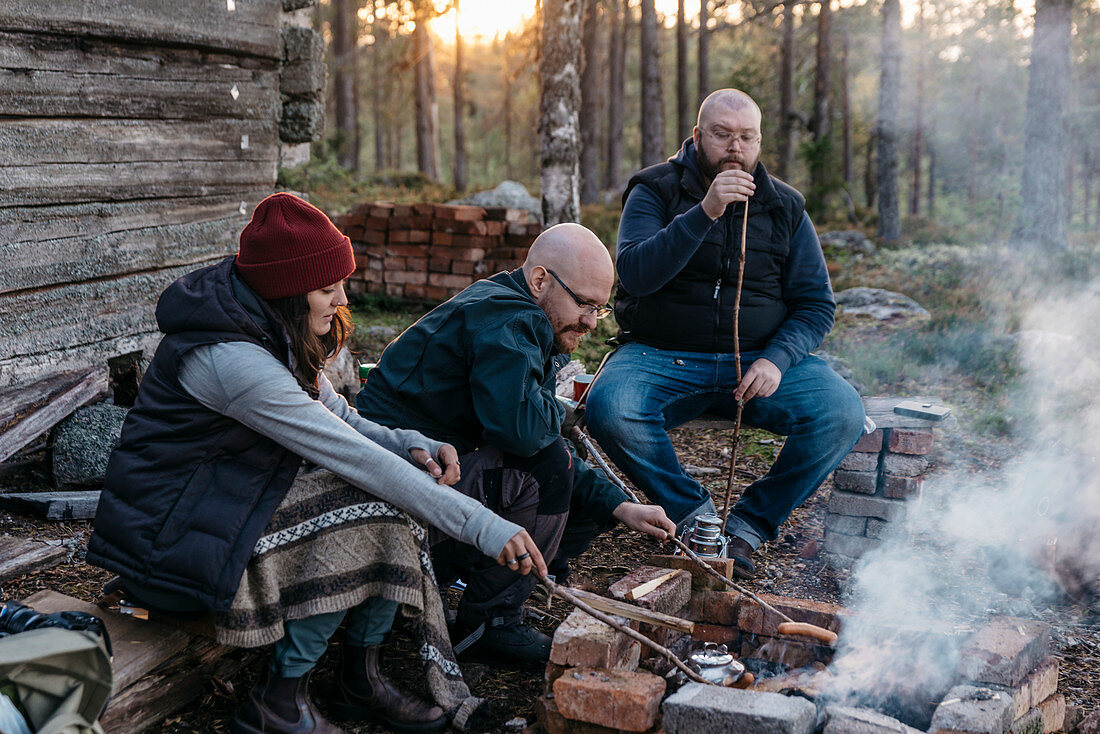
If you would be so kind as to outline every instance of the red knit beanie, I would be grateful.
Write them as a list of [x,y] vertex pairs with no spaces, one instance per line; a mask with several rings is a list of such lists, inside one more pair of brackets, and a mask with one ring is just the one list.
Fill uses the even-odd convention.
[[288,193],[277,193],[266,198],[257,205],[250,221],[240,234],[236,266],[243,280],[260,296],[268,300],[306,294],[345,279],[355,271],[355,262],[350,240],[340,232],[323,212],[300,198]]

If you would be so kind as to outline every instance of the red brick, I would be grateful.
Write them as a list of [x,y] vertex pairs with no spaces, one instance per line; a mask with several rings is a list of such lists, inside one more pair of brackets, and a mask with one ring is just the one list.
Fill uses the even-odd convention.
[[417,299],[426,299],[427,295],[427,291],[426,286],[407,284],[405,288],[405,297]]
[[354,258],[355,264],[357,270],[363,270],[368,268],[371,258],[365,255],[355,254]]
[[737,624],[738,610],[743,597],[738,591],[699,591],[692,594],[689,607],[689,617],[692,621],[730,626]]
[[389,218],[368,217],[363,222],[364,229],[370,231],[387,231],[389,223]]
[[889,451],[896,453],[916,455],[928,455],[932,450],[934,438],[932,429],[918,429],[894,428],[889,431],[887,442]]
[[417,203],[413,205],[413,211],[418,215],[430,217],[434,215],[437,205],[433,203]]
[[387,254],[400,257],[417,257],[422,258],[428,256],[428,247],[422,244],[389,244],[386,249]]
[[404,271],[406,268],[406,257],[388,256],[384,258],[383,263],[384,269],[387,273],[392,272]]
[[398,298],[404,298],[404,284],[387,282],[384,287],[384,291],[387,296]]
[[422,230],[410,230],[408,233],[408,241],[414,243],[423,243],[425,244],[430,243],[432,232],[429,230]]
[[388,233],[388,241],[391,243],[409,243],[409,229],[391,229]]
[[869,495],[873,495],[877,488],[878,474],[874,471],[850,471],[838,469],[834,472],[833,479],[834,488],[843,491]]
[[959,674],[964,681],[1013,687],[1018,686],[1049,652],[1050,629],[1048,624],[1026,619],[1007,617],[997,617],[989,622],[969,639],[961,651],[959,661]]
[[448,291],[446,288],[429,284],[427,288],[427,296],[429,300],[440,302],[447,300],[449,298]]
[[436,286],[442,286],[447,288],[462,289],[470,285],[473,281],[469,276],[461,275],[437,273],[431,273],[428,277],[428,284]]
[[361,240],[362,242],[373,245],[385,245],[387,241],[386,231],[366,230],[363,234]]
[[555,699],[560,713],[567,718],[632,732],[643,732],[654,725],[666,684],[663,678],[649,673],[582,668],[567,673],[554,682],[553,687]]
[[365,230],[361,225],[346,226],[341,226],[338,228],[342,231],[353,241],[357,241],[361,240]]
[[776,638],[770,636],[749,634],[742,635],[740,658],[754,657],[784,664],[790,668],[800,668],[818,662],[829,664],[833,660],[834,651],[829,647],[791,638]]
[[1062,731],[1064,725],[1066,709],[1064,694],[1055,694],[1036,705],[1042,714],[1043,722],[1043,730],[1044,734],[1049,734]]
[[877,429],[869,434],[864,434],[852,449],[853,452],[872,453],[878,453],[882,448],[884,436],[884,431],[881,429]]
[[456,260],[451,263],[451,272],[457,274],[469,275],[471,276],[475,274],[476,270],[476,263],[468,261]]
[[[770,594],[758,594],[759,598],[765,602],[797,622],[807,622],[839,633],[843,617],[848,612],[844,607],[832,603],[778,596]],[[778,624],[785,621],[750,598],[745,598],[739,605],[739,615],[737,625],[743,632],[768,635],[777,635]]]
[[[687,604],[691,595],[691,574],[686,571],[679,571],[651,592],[632,602],[638,606],[665,614],[673,614]],[[636,587],[668,573],[669,569],[664,567],[643,565],[610,586],[608,591],[614,599],[626,600],[626,594]]]
[[428,268],[430,272],[448,273],[451,269],[451,260],[447,258],[435,257],[430,257],[428,263]]
[[413,208],[411,205],[403,204],[395,205],[392,211],[392,216],[397,217],[408,217],[413,215]]
[[[640,656],[640,643],[579,610],[574,610],[554,633],[550,657],[550,662],[560,665],[632,669],[636,667]],[[615,616],[617,621],[637,629],[637,624]]]
[[476,234],[453,234],[452,246],[459,247],[473,247],[487,249],[496,247],[499,243],[498,238],[490,236],[484,236]]
[[372,205],[371,205],[368,212],[369,216],[377,218],[387,218],[393,215],[394,211],[394,204],[386,202],[378,202]]
[[1025,680],[1028,690],[1031,706],[1035,707],[1057,693],[1059,670],[1059,659],[1049,655],[1040,665],[1029,674]]
[[[724,590],[730,588],[697,566],[693,560],[685,556],[667,555],[654,555],[649,558],[647,564],[654,566],[659,566],[672,569],[680,569],[689,571],[692,576],[692,588],[697,590],[714,589]],[[704,560],[709,566],[725,578],[732,579],[734,563],[732,559],[724,558],[710,558]]]
[[457,260],[463,260],[471,262],[478,262],[484,259],[485,255],[485,250],[480,248],[463,248],[463,249],[454,249],[454,258]]
[[428,281],[428,273],[423,271],[391,271],[386,273],[386,283],[396,283],[420,285],[426,285]]
[[446,246],[450,246],[453,240],[453,236],[451,233],[438,230],[433,230],[431,237],[431,242],[433,245]]
[[903,499],[921,494],[923,482],[923,477],[910,477],[896,476],[888,474],[883,474],[883,495],[888,498],[895,499]]
[[731,649],[735,649],[741,637],[740,631],[734,626],[700,623],[696,623],[692,633],[692,642],[697,643],[711,642],[717,644],[724,644]]
[[[621,730],[567,719],[559,711],[555,699],[551,696],[543,695],[538,698],[535,705],[536,719],[542,726],[548,734],[620,734]],[[523,731],[528,732],[533,728],[529,728]],[[548,690],[547,694],[553,693]],[[534,731],[538,731],[537,727]]]
[[407,260],[407,268],[409,272],[426,272],[428,269],[428,259],[425,257],[409,257]]

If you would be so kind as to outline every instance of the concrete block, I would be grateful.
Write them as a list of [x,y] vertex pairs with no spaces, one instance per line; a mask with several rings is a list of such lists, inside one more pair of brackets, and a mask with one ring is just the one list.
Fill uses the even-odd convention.
[[929,429],[911,428],[894,428],[889,431],[887,439],[887,445],[889,452],[922,456],[931,453],[934,440],[933,431]]
[[998,617],[989,622],[969,639],[960,652],[959,673],[962,679],[970,682],[1014,688],[1048,655],[1050,646],[1050,629],[1048,624],[1026,619],[1007,617]]
[[[669,555],[654,555],[649,558],[647,563],[652,566],[660,566],[665,568],[686,570],[692,574],[692,590],[726,590],[730,588],[697,566],[694,561],[685,556]],[[729,579],[733,578],[734,560],[727,558],[705,558],[704,562],[722,576]]]
[[843,515],[827,512],[825,516],[824,526],[827,530],[848,535],[861,536],[866,534],[868,523],[868,518],[864,517]]
[[692,594],[689,604],[688,618],[693,621],[714,624],[731,626],[736,624],[739,611],[739,606],[744,596],[737,591],[699,591]]
[[879,547],[881,541],[875,538],[860,536],[852,536],[831,532],[826,529],[824,540],[824,547],[827,552],[837,554],[851,558],[857,558],[869,551]]
[[899,476],[915,477],[924,474],[930,465],[930,461],[926,456],[912,455],[897,453],[888,453],[883,457],[882,468],[883,473]]
[[94,518],[100,495],[100,490],[88,490],[90,491],[13,493],[0,495],[0,508],[18,512],[27,512],[48,520],[84,520]]
[[857,472],[876,472],[878,468],[878,463],[879,457],[877,453],[863,453],[854,451],[846,456],[838,466],[838,469]]
[[819,663],[830,664],[835,652],[829,647],[811,642],[803,638],[785,637],[781,638],[743,633],[741,639],[740,658],[756,657],[783,664],[793,669]]
[[[640,643],[578,609],[573,611],[555,632],[551,649],[550,662],[564,666],[574,666],[631,669],[636,666],[640,655]],[[616,616],[617,621],[636,629],[638,624]]]
[[881,429],[877,429],[869,434],[864,434],[852,449],[853,452],[872,453],[876,454],[882,449],[884,438],[884,431]]
[[929,732],[943,731],[972,734],[1002,734],[1010,728],[1012,722],[1013,704],[1010,696],[1002,691],[968,685],[959,685],[951,689],[935,710]]
[[1043,734],[1043,718],[1039,709],[1033,708],[1014,720],[1009,730],[1010,734]]
[[883,496],[893,499],[905,499],[911,496],[919,495],[923,486],[923,476],[912,477],[898,476],[888,474],[882,474]]
[[835,706],[828,706],[826,710],[827,720],[822,734],[921,734],[918,730],[911,728],[894,718],[870,709]]
[[1036,708],[1040,711],[1043,721],[1043,730],[1044,734],[1049,734],[1062,731],[1064,725],[1066,704],[1065,699],[1063,694],[1055,694],[1037,704]]
[[554,696],[560,712],[565,718],[633,732],[644,732],[655,723],[666,684],[663,678],[649,673],[581,668],[566,673],[553,683]]
[[[687,604],[691,596],[691,573],[685,570],[681,570],[652,591],[631,602],[641,607],[664,614],[673,614]],[[626,601],[626,594],[640,585],[668,573],[669,569],[664,567],[643,565],[608,587],[608,591],[613,598]]]
[[[758,594],[760,599],[797,622],[807,622],[835,632],[839,632],[842,619],[846,611],[844,607],[832,603],[778,596],[770,594]],[[778,635],[777,626],[784,620],[776,614],[751,599],[746,598],[741,604],[737,625],[744,632],[768,635]]]
[[878,475],[876,471],[848,471],[838,468],[833,475],[834,489],[842,491],[868,495],[873,495],[877,489]]
[[837,514],[852,516],[874,517],[888,521],[896,521],[904,518],[906,513],[905,503],[901,501],[876,497],[867,497],[835,491],[831,493],[827,510]]
[[688,683],[668,698],[661,707],[663,715],[663,727],[667,734],[699,734],[703,732],[752,732],[756,734],[813,734],[816,721],[816,708],[813,703],[803,698],[764,693],[693,683]]

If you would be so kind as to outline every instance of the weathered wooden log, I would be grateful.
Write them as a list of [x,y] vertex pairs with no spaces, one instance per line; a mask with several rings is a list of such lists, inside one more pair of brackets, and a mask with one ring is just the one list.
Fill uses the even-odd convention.
[[0,461],[14,454],[38,436],[46,432],[80,406],[107,391],[107,373],[105,365],[99,369],[88,369],[82,372],[61,374],[42,382],[0,391]]
[[7,30],[24,30],[63,35],[100,37],[134,42],[191,45],[213,50],[223,50],[275,59],[281,56],[281,41],[279,34],[282,4],[273,0],[258,2],[246,0],[212,2],[208,0],[51,0],[45,3],[20,0],[0,0],[0,28]]
[[109,359],[122,355],[137,353],[150,357],[163,336],[159,331],[152,330],[89,343],[78,343],[29,357],[17,356],[0,360],[0,387],[17,386],[49,378],[61,372],[92,368],[102,368]]
[[182,48],[146,48],[54,38],[32,34],[0,33],[0,85],[7,93],[0,97],[0,114],[27,117],[71,117],[141,119],[239,119],[278,120],[280,107],[278,68],[274,61],[243,60],[229,55],[212,58],[198,50]]
[[50,545],[41,541],[0,535],[0,580],[5,582],[24,574],[53,567],[64,561],[68,554],[68,549],[59,545]]
[[0,208],[0,257],[5,265],[0,271],[0,293],[36,288],[159,268],[198,264],[235,251],[240,230],[245,226],[256,203],[270,193],[270,189],[254,189],[218,197],[196,197],[66,206]]

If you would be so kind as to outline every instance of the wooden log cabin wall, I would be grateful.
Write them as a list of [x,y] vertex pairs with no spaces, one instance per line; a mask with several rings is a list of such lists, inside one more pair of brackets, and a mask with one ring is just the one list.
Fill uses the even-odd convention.
[[324,72],[321,37],[310,28],[314,0],[0,0],[0,389],[35,383],[60,372],[102,368],[121,357],[149,358],[159,339],[153,314],[158,295],[178,275],[231,254],[255,204],[274,189],[278,165],[304,162],[322,127]]

